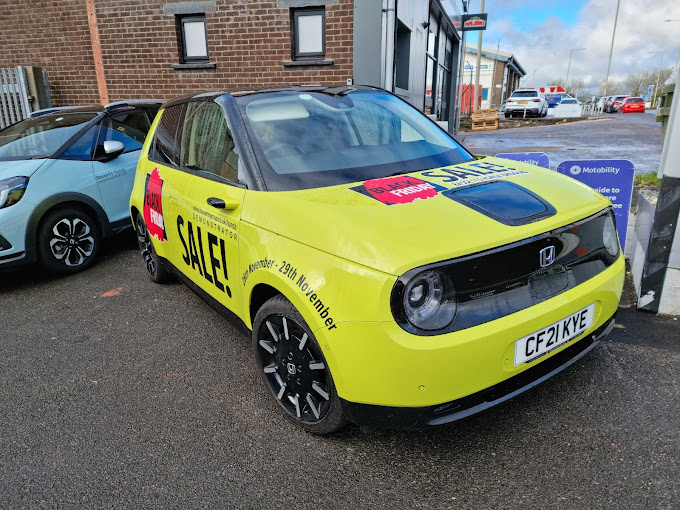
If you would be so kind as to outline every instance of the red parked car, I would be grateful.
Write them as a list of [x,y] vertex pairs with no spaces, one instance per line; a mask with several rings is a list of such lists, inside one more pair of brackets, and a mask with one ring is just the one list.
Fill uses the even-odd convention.
[[619,107],[619,112],[624,113],[645,112],[645,102],[643,98],[639,97],[629,97],[624,99],[622,104]]

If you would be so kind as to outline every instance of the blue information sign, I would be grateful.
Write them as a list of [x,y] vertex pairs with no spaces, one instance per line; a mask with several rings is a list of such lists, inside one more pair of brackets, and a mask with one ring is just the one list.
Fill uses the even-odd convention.
[[625,250],[626,235],[632,194],[634,175],[634,164],[627,160],[568,160],[559,164],[557,168],[558,172],[571,177],[591,187],[603,195],[612,202],[613,209],[615,213],[616,225],[621,245]]
[[503,158],[539,166],[550,169],[550,162],[549,157],[546,153],[540,152],[529,152],[527,153],[502,153],[496,154],[496,157]]

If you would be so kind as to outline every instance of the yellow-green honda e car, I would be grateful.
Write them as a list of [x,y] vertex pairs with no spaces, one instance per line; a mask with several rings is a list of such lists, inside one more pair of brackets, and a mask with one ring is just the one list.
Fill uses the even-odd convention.
[[323,435],[337,430],[348,421],[365,427],[408,428],[447,423],[503,402],[557,373],[589,352],[612,329],[624,279],[624,264],[609,202],[591,188],[552,171],[508,160],[473,157],[427,117],[388,92],[365,87],[322,88],[318,86],[229,93],[211,92],[184,97],[164,104],[143,146],[130,206],[145,266],[152,280],[160,283],[174,274],[218,310],[252,332],[252,348],[258,371],[271,398],[285,415],[304,429]]

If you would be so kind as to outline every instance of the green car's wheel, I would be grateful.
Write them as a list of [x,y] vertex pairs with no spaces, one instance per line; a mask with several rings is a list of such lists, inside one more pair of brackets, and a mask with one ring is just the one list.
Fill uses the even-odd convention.
[[141,254],[148,274],[151,280],[156,283],[163,283],[171,280],[172,274],[163,267],[154,249],[147,227],[141,214],[138,214],[135,222],[137,238]]
[[253,330],[253,345],[258,368],[268,389],[280,408],[289,419],[309,432],[322,435],[338,431],[346,424],[331,374],[319,345],[306,323],[294,306],[284,297],[279,295],[268,300],[260,309],[255,318]]

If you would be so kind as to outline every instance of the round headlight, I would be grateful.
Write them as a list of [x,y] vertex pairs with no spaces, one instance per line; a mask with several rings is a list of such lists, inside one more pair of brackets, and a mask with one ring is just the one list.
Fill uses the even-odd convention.
[[619,243],[616,228],[613,220],[610,214],[605,219],[604,223],[602,237],[603,235],[603,243],[608,253],[612,256],[618,255],[619,251]]
[[449,276],[438,271],[429,270],[418,274],[409,281],[404,290],[403,299],[403,305],[406,317],[411,324],[420,329],[433,331],[445,328],[453,321],[456,311],[455,294],[453,284]]

